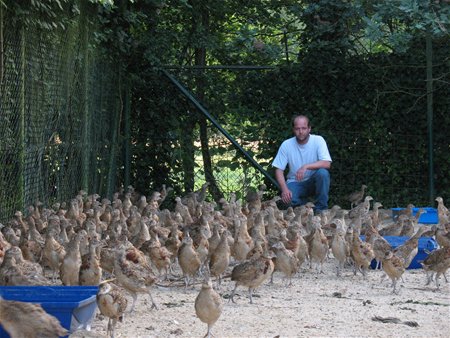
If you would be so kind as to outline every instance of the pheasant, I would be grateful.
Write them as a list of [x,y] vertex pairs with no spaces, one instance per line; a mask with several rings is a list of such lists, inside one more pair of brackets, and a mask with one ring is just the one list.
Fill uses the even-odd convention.
[[310,268],[312,268],[313,261],[318,264],[317,269],[320,273],[323,273],[323,263],[326,259],[329,248],[327,239],[322,230],[320,226],[320,216],[314,216],[318,221],[315,222],[314,228],[309,236],[305,238],[308,244],[308,248],[309,252],[308,252],[310,260]]
[[89,245],[89,253],[81,257],[81,261],[82,261],[79,272],[79,284],[83,286],[94,286],[99,285],[102,275],[102,269],[100,263],[100,256],[98,251],[106,244],[96,239],[92,239]]
[[445,225],[440,223],[436,225],[435,233],[435,237],[439,247],[450,247],[450,231],[447,230]]
[[236,216],[234,220],[235,230],[234,244],[232,250],[234,257],[236,261],[244,261],[248,253],[252,248],[254,244],[252,239],[248,232],[247,228],[247,224],[245,220],[242,220],[237,217]]
[[220,241],[215,250],[212,252],[209,263],[209,268],[211,276],[216,277],[218,281],[218,285],[222,284],[221,283],[221,276],[227,268],[229,264],[230,260],[230,248],[229,246],[226,232],[223,232],[220,238]]
[[444,204],[443,199],[442,197],[438,197],[435,199],[438,203],[438,205],[437,210],[439,223],[443,224],[446,223],[450,222],[450,213],[448,209]]
[[252,296],[253,290],[259,286],[271,276],[273,272],[274,268],[274,264],[271,258],[265,255],[256,255],[256,256],[237,265],[233,268],[231,276],[231,280],[236,282],[235,286],[230,297],[230,301],[234,302],[234,297],[236,289],[240,285],[248,287],[249,292],[250,304],[253,304]]
[[440,285],[439,284],[439,279],[441,275],[445,275],[446,271],[450,268],[450,247],[444,247],[436,250],[430,253],[427,257],[421,264],[423,268],[427,275],[427,285],[431,283],[433,277],[433,273],[436,272],[435,280],[436,286],[439,290]]
[[61,325],[57,318],[47,313],[40,304],[26,302],[5,300],[0,296],[0,323],[9,335],[12,338],[35,337],[56,337],[65,336],[70,332],[61,326]]
[[337,269],[337,276],[339,277],[341,276],[341,272],[350,254],[350,244],[346,241],[345,236],[347,229],[346,225],[339,219],[335,219],[332,224],[336,224],[336,229],[331,242],[331,248],[333,255],[338,262]]
[[386,274],[391,278],[393,287],[393,294],[399,294],[396,291],[396,286],[397,282],[403,274],[405,270],[405,263],[403,258],[397,256],[391,251],[387,251],[384,258],[382,260],[382,267]]
[[150,240],[146,242],[142,245],[141,250],[148,255],[151,261],[154,265],[158,271],[161,276],[162,271],[164,272],[163,279],[167,278],[168,269],[169,269],[171,261],[170,259],[172,254],[166,247],[161,245],[161,243],[157,234],[154,234]]
[[351,208],[358,204],[363,200],[365,192],[365,189],[367,189],[367,186],[363,184],[360,191],[356,191],[352,193],[347,196],[347,200],[351,202]]
[[185,288],[187,288],[190,281],[190,277],[194,277],[200,268],[201,262],[198,254],[195,250],[193,246],[193,241],[190,236],[188,231],[186,231],[183,238],[182,243],[178,252],[178,261],[180,266],[183,273],[185,284]]
[[266,189],[266,185],[262,184],[258,186],[258,190],[257,191],[253,190],[248,191],[246,195],[245,199],[247,203],[247,206],[250,212],[254,211],[255,212],[259,212],[261,209],[261,203],[264,192]]
[[385,227],[379,230],[379,234],[382,236],[400,236],[401,233],[405,223],[409,217],[409,216],[404,215],[400,215],[396,221]]
[[65,257],[66,253],[64,246],[62,245],[55,239],[56,235],[56,230],[54,230],[49,227],[47,231],[45,244],[43,250],[43,257],[46,263],[52,271],[52,281],[55,282],[56,276],[59,272],[61,263]]
[[391,246],[387,240],[379,234],[378,230],[372,226],[367,229],[366,234],[366,242],[372,245],[372,248],[377,264],[376,268],[379,268],[384,257],[386,252],[392,250]]
[[203,322],[207,324],[207,334],[204,336],[210,338],[211,336],[211,330],[213,326],[217,321],[222,313],[223,307],[223,303],[220,295],[212,288],[212,284],[210,278],[206,277],[201,289],[195,300],[194,306],[197,317]]
[[121,290],[115,285],[110,283],[112,280],[101,281],[96,297],[97,305],[102,315],[108,317],[107,332],[107,336],[114,337],[115,327],[118,321],[122,322],[124,315],[128,302],[127,298],[123,294]]
[[356,275],[358,269],[363,275],[365,279],[368,268],[371,262],[374,257],[374,253],[372,247],[370,243],[364,242],[360,239],[359,232],[356,230],[354,230],[352,243],[351,248],[351,256],[354,262],[354,274]]
[[286,278],[287,282],[286,286],[292,286],[292,276],[298,271],[299,267],[299,260],[292,251],[286,249],[282,241],[276,243],[272,248],[275,250],[276,256],[275,264],[274,269],[283,273],[285,278]]
[[64,286],[70,286],[79,285],[79,274],[81,263],[80,243],[83,239],[85,235],[81,231],[75,235],[70,242],[66,250],[66,254],[60,266],[60,278]]
[[23,260],[22,254],[19,248],[15,246],[13,246],[6,251],[3,262],[0,266],[0,285],[10,286],[23,285],[27,286],[44,285],[50,285],[49,281],[43,275],[40,265],[27,261]]
[[114,262],[114,272],[118,283],[131,294],[133,301],[130,311],[131,314],[134,309],[137,298],[137,293],[148,293],[152,304],[151,309],[159,309],[158,308],[151,294],[151,287],[156,281],[156,277],[151,269],[150,265],[137,261],[133,251],[127,251],[126,246],[122,243],[118,249],[116,255],[116,259]]
[[359,214],[362,218],[362,216],[367,215],[370,209],[370,201],[374,200],[372,196],[366,196],[363,202],[357,205],[350,210],[348,215],[349,215],[350,218],[354,218],[358,216]]
[[423,226],[417,230],[415,234],[401,245],[397,247],[393,250],[393,253],[404,260],[404,265],[407,269],[418,252],[418,241],[422,234],[429,230],[429,227]]

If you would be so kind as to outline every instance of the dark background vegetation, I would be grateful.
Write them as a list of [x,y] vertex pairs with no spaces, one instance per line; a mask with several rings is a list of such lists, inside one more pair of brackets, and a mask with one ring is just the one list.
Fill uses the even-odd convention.
[[[80,189],[109,196],[115,191],[130,184],[146,195],[166,184],[173,187],[176,195],[197,189],[204,180],[211,182],[209,198],[217,199],[235,190],[239,197],[264,180],[232,145],[164,75],[163,69],[171,73],[256,160],[271,173],[270,164],[281,142],[291,135],[290,120],[294,114],[305,114],[311,117],[313,132],[325,136],[333,159],[330,203],[348,206],[344,196],[366,183],[369,193],[386,207],[433,204],[432,196],[449,199],[450,147],[450,85],[449,3],[445,1],[340,1],[336,0],[302,1],[168,0],[124,1],[42,1],[20,2],[0,0],[1,15],[0,106],[2,113],[1,131],[6,136],[0,143],[0,156],[2,160],[2,220],[37,199],[47,203],[70,198]],[[433,101],[432,142],[434,192],[429,190],[429,131],[427,127],[427,66],[426,39],[432,44]],[[41,128],[63,139],[59,145],[50,137],[36,145],[28,131],[43,133]],[[237,183],[231,186],[222,183],[234,171]],[[28,164],[29,149],[40,149]],[[266,179],[269,188],[267,198],[277,193]],[[30,53],[40,48],[53,53]],[[43,105],[37,93],[46,93]],[[38,117],[43,119],[41,127],[34,122]],[[23,124],[14,116],[23,116]]]

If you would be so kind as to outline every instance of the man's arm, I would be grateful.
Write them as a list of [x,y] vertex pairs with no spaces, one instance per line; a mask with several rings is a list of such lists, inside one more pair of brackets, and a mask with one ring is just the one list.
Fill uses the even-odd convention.
[[307,170],[315,170],[323,168],[329,170],[331,166],[331,162],[329,161],[324,160],[321,160],[307,164],[304,165],[297,170],[296,174],[296,178],[299,182],[303,179],[305,174]]
[[290,190],[288,189],[284,175],[284,171],[278,168],[275,168],[275,177],[280,187],[281,191],[281,197],[284,203],[289,204],[292,198],[292,195]]

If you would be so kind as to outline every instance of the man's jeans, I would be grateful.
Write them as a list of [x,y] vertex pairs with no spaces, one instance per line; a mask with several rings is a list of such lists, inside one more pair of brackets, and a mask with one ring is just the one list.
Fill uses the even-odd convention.
[[328,199],[330,183],[330,175],[328,170],[322,168],[317,170],[309,179],[303,182],[289,182],[287,185],[292,194],[291,206],[295,207],[296,206],[305,204],[309,201],[307,197],[314,196],[315,198],[315,211],[322,211],[328,209]]

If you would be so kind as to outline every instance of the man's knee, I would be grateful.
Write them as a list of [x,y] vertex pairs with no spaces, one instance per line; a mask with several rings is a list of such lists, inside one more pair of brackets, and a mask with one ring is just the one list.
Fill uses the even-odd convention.
[[323,168],[321,168],[317,170],[315,174],[316,175],[318,179],[324,180],[328,180],[330,179],[330,175],[328,170]]

